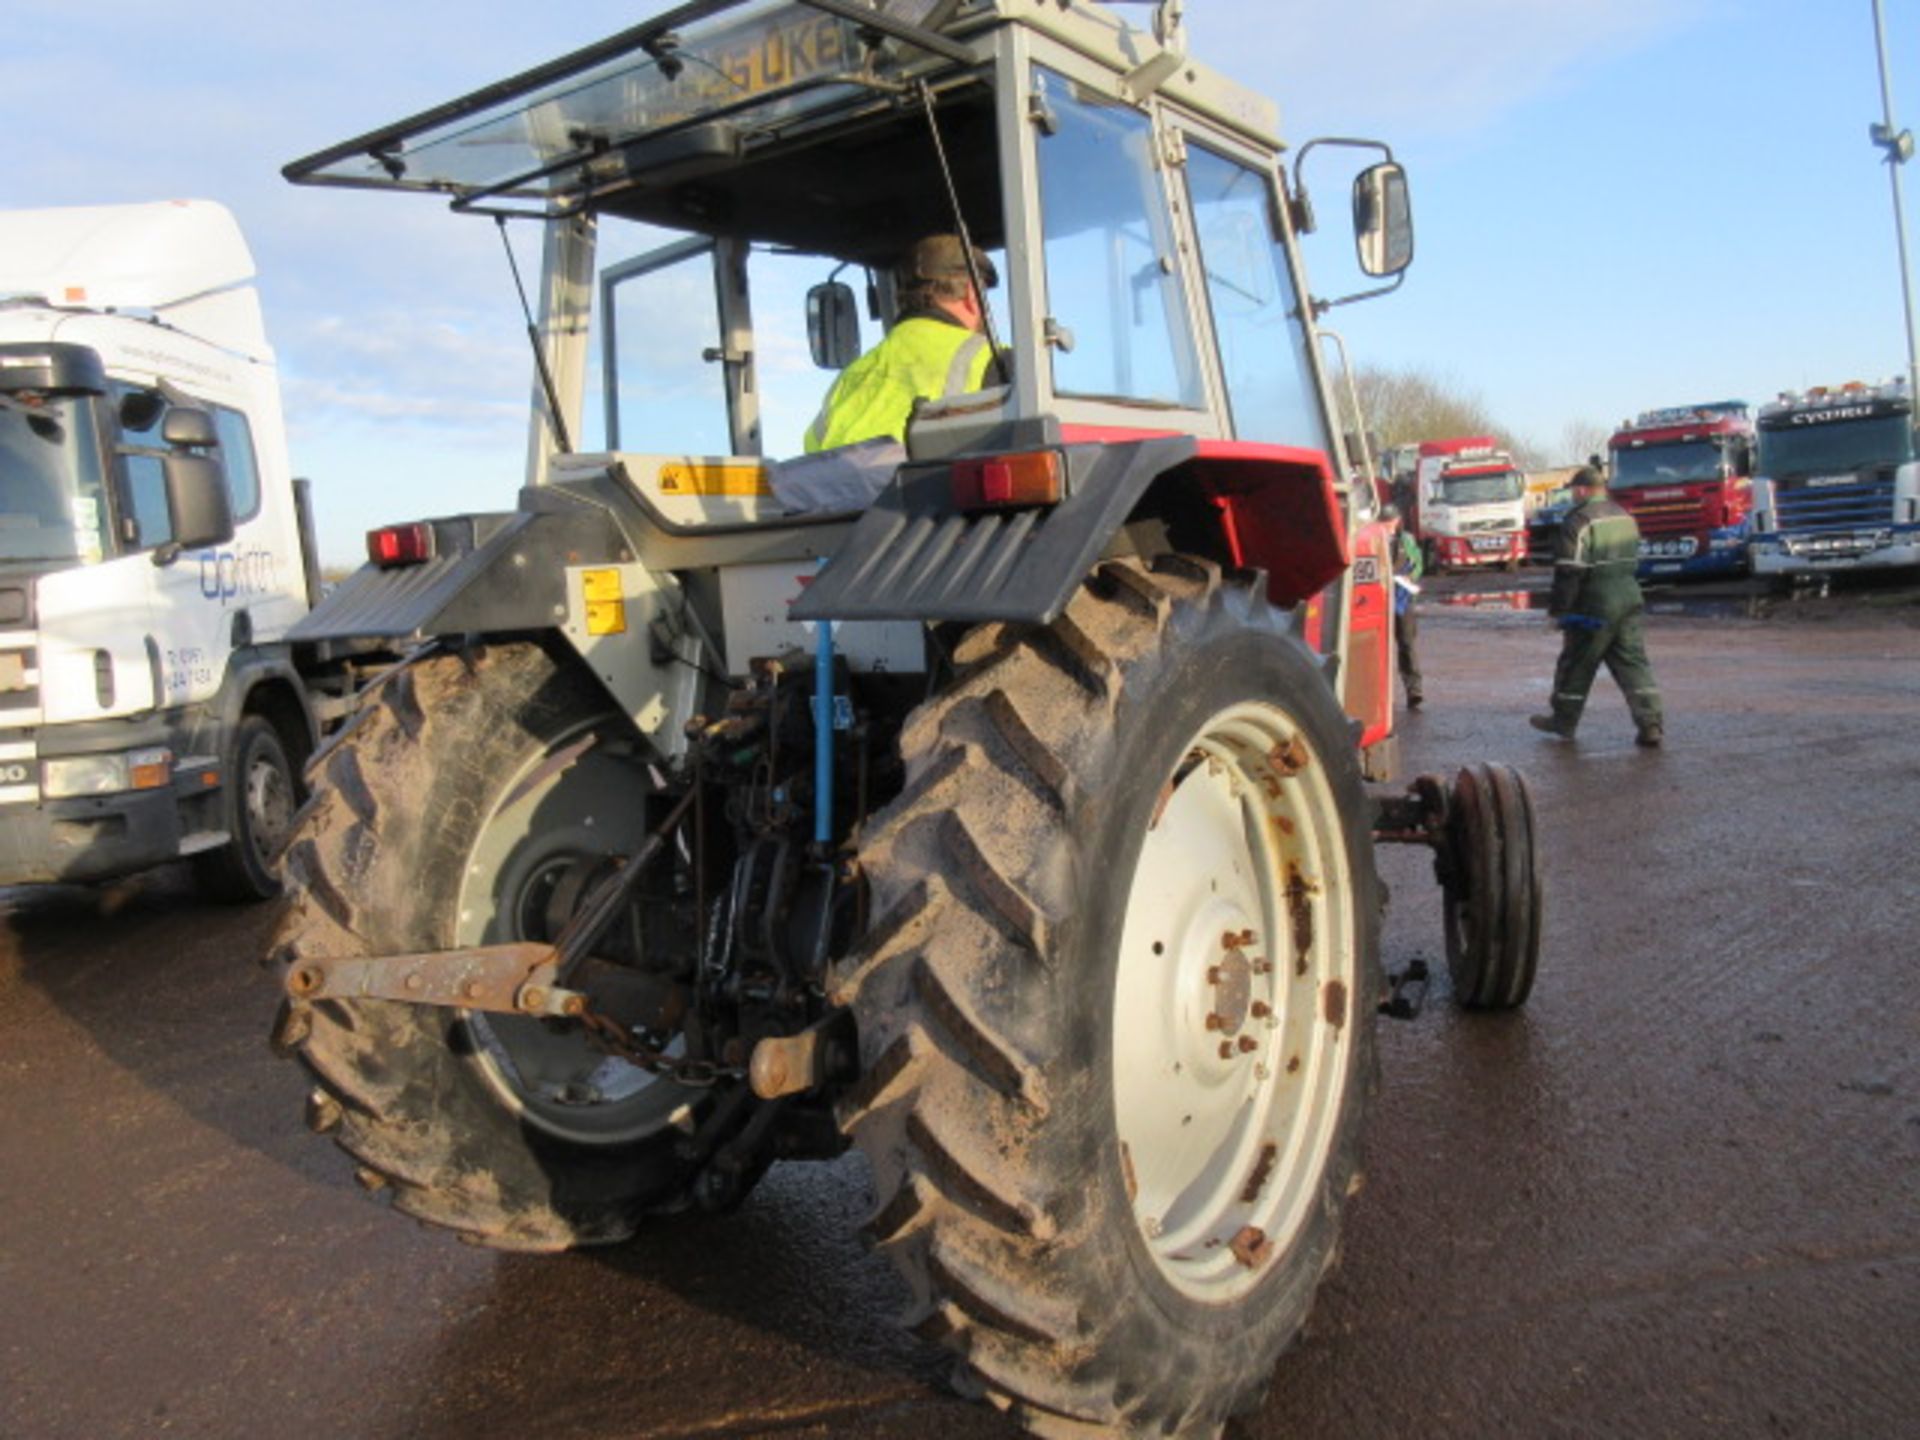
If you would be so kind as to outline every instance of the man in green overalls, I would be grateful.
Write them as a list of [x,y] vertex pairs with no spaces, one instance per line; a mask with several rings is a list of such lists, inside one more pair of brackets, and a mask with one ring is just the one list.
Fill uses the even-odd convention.
[[1608,498],[1601,473],[1589,465],[1576,473],[1571,483],[1574,503],[1559,528],[1549,613],[1563,631],[1563,645],[1554,676],[1551,714],[1529,717],[1533,728],[1572,740],[1597,671],[1603,661],[1622,690],[1637,728],[1637,744],[1658,747],[1664,737],[1661,699],[1650,668],[1643,639],[1642,596],[1636,577],[1640,531],[1629,513]]
[[[839,376],[803,439],[808,453],[884,438],[902,441],[915,401],[925,398],[948,398],[982,388],[992,355],[984,330],[984,299],[974,285],[963,244],[955,234],[936,234],[920,240],[894,272],[900,316],[881,343],[855,360]],[[990,289],[998,282],[990,259],[976,248],[973,257],[981,282]]]

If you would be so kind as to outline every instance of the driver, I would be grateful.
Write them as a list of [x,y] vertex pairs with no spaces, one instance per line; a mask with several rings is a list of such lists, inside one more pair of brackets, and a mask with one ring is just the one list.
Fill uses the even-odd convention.
[[[900,442],[917,399],[946,398],[981,389],[992,354],[984,330],[984,303],[969,274],[964,247],[957,235],[941,233],[920,239],[894,271],[900,316],[881,343],[852,362],[835,381],[803,440],[808,453],[886,437]],[[989,258],[975,246],[973,257],[982,281],[990,288],[997,286],[997,274]]]

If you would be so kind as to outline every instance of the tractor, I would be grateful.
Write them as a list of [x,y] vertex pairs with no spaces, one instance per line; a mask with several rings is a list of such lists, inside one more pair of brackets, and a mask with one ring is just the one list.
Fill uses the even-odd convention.
[[[619,1242],[656,1217],[737,1206],[774,1162],[864,1153],[875,1195],[867,1230],[911,1286],[913,1328],[954,1353],[956,1383],[1039,1434],[1210,1435],[1258,1403],[1334,1255],[1375,1073],[1374,1019],[1409,1002],[1381,971],[1376,840],[1429,845],[1444,889],[1454,994],[1482,1009],[1520,1004],[1532,983],[1540,929],[1531,804],[1520,776],[1489,764],[1393,793],[1368,786],[1391,758],[1391,612],[1365,457],[1348,455],[1316,321],[1332,303],[1309,293],[1298,246],[1314,219],[1270,103],[1192,60],[1177,0],[1138,28],[1089,0],[693,0],[616,36],[288,165],[293,182],[424,192],[540,243],[527,482],[514,509],[382,526],[365,565],[304,620],[295,638],[385,645],[395,658],[307,767],[311,794],[282,858],[291,904],[274,943],[287,990],[274,1041],[312,1074],[307,1117],[399,1211],[480,1244],[535,1252]],[[980,387],[918,400],[896,441],[802,454],[826,382],[899,314],[897,259],[927,234],[955,234],[1000,275],[984,321],[993,360]],[[1406,175],[1383,144],[1351,181],[1359,270],[1393,288],[1413,253]]]

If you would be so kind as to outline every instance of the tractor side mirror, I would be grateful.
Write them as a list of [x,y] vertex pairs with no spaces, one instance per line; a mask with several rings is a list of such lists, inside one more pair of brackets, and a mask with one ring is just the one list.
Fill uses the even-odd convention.
[[1376,277],[1400,274],[1412,263],[1414,246],[1409,191],[1404,167],[1387,160],[1367,168],[1355,178],[1353,190],[1353,215],[1359,266],[1365,274]]
[[814,364],[820,368],[836,370],[845,369],[860,353],[859,329],[856,298],[851,287],[840,281],[829,281],[815,286],[807,292],[806,311],[809,345]]

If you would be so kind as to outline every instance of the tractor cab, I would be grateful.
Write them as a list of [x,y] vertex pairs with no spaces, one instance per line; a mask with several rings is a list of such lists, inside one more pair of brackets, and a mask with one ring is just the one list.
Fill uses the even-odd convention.
[[[1182,483],[1140,498],[1129,520],[1270,571],[1276,603],[1291,605],[1345,582],[1349,497],[1314,329],[1294,235],[1306,213],[1283,173],[1277,107],[1188,58],[1175,6],[1163,7],[1158,44],[1098,6],[945,0],[789,0],[775,4],[705,1],[288,166],[294,181],[445,193],[459,212],[539,223],[546,237],[530,484],[583,476],[609,455],[648,512],[667,529],[702,532],[801,520],[776,467],[797,457],[837,369],[878,341],[899,313],[893,267],[922,236],[962,234],[991,259],[987,330],[1000,358],[979,392],[922,403],[903,437],[907,459],[1176,435],[1198,442]],[[1394,274],[1411,258],[1404,177],[1388,160],[1355,182],[1355,218],[1363,269]],[[848,596],[824,586],[815,605],[842,604],[838,617],[900,612],[899,596]],[[1327,649],[1342,654],[1341,604],[1332,604]]]

